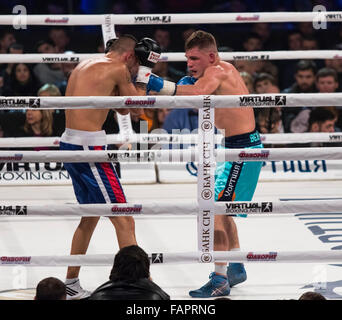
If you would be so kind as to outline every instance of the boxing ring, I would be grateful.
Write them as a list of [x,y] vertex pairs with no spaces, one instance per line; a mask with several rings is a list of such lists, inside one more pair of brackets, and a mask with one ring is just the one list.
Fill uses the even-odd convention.
[[[188,290],[201,286],[206,281],[214,260],[245,261],[249,280],[231,290],[231,299],[297,299],[303,292],[316,290],[333,299],[342,298],[340,272],[342,257],[338,224],[342,222],[342,182],[337,175],[324,179],[267,180],[259,182],[252,202],[236,203],[214,203],[213,198],[213,167],[203,168],[204,159],[210,159],[209,163],[214,163],[216,159],[243,161],[261,160],[266,161],[314,161],[326,159],[338,166],[342,156],[342,148],[292,148],[249,150],[238,149],[221,152],[214,149],[214,108],[239,107],[243,103],[273,102],[264,107],[277,107],[276,101],[282,101],[281,107],[312,106],[342,106],[342,94],[263,94],[265,95],[176,97],[140,97],[136,105],[127,102],[131,97],[1,97],[2,109],[18,108],[63,109],[72,107],[83,108],[125,108],[129,107],[176,108],[199,108],[199,121],[198,148],[187,150],[108,151],[77,152],[77,156],[60,151],[0,151],[0,163],[67,162],[116,161],[141,164],[196,161],[199,165],[197,183],[147,183],[123,184],[128,204],[77,206],[70,184],[27,185],[5,184],[0,185],[1,199],[1,214],[0,221],[3,239],[0,243],[0,299],[31,299],[35,291],[25,288],[34,288],[41,279],[52,275],[64,280],[67,265],[82,265],[80,276],[83,287],[89,290],[94,289],[107,280],[115,253],[118,249],[114,228],[106,219],[101,219],[95,231],[86,256],[67,256],[74,231],[79,221],[79,214],[110,216],[130,213],[135,216],[137,243],[150,254],[152,279],[175,299],[188,299]],[[241,252],[213,252],[213,214],[235,214],[248,213],[248,219],[235,219],[241,243]],[[338,134],[333,136],[307,135],[308,141],[326,141],[335,142],[342,136]],[[264,15],[260,13],[257,22],[282,22],[278,14]],[[38,18],[28,15],[28,23],[42,24],[59,19]],[[287,21],[306,21],[306,15],[296,16],[286,15]],[[16,142],[19,146],[24,140],[4,140],[2,147]],[[84,21],[84,17],[69,16],[67,25],[72,25],[74,19]],[[210,236],[205,239],[201,235],[205,227],[209,227]],[[172,23],[191,23],[177,20],[178,15],[170,15]],[[50,138],[47,144],[58,145],[58,138]],[[104,38],[114,31],[103,27]],[[0,62],[8,61],[14,56],[0,57]],[[31,62],[38,61],[38,55],[30,55]],[[87,20],[87,24],[98,24],[100,20]],[[66,59],[58,62],[76,62],[65,55]],[[117,24],[130,24],[129,20],[124,23],[118,18]],[[291,140],[290,136],[286,135],[278,140],[283,143],[286,136]],[[231,14],[224,14],[224,24]],[[17,62],[29,55],[19,55]],[[42,142],[30,140],[28,145]],[[210,181],[209,185],[204,185],[203,181]],[[147,103],[152,98],[153,104]]]

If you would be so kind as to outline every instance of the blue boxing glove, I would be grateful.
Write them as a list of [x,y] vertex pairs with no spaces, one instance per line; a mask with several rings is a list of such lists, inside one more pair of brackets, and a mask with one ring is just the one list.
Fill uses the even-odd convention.
[[185,76],[181,78],[177,83],[177,85],[193,85],[197,80],[196,78],[189,76]]
[[177,85],[173,82],[165,80],[162,78],[154,74],[151,74],[146,88],[147,92],[152,91],[153,91],[160,95],[175,95],[177,90]]

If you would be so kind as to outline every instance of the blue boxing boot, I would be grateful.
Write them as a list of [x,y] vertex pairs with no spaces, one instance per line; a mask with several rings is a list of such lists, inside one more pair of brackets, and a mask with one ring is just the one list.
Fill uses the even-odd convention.
[[194,298],[209,298],[222,296],[226,296],[230,294],[230,285],[228,280],[225,276],[219,275],[214,272],[212,272],[209,276],[209,280],[205,285],[198,289],[197,290],[193,290],[189,292],[189,295]]
[[227,268],[227,276],[229,280],[230,287],[232,287],[240,283],[245,281],[247,278],[246,270],[245,269],[243,263],[229,263],[229,264]]

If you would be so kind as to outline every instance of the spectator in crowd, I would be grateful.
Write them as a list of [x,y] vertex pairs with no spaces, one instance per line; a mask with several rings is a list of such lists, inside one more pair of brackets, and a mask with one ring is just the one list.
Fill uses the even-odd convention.
[[240,74],[250,94],[254,93],[253,78],[249,73],[244,71],[245,72],[240,72]]
[[268,93],[279,93],[280,91],[278,86],[277,85],[276,80],[271,74],[265,73],[260,73],[258,74],[257,74],[254,80],[254,91],[259,94]]
[[150,279],[150,264],[149,257],[143,249],[136,245],[121,248],[114,258],[114,264],[110,274],[109,281],[103,284],[94,291],[89,298],[89,300],[170,300],[170,296]]
[[[71,63],[62,63],[61,66],[61,71],[62,71],[64,75],[64,79],[61,81],[56,83],[56,84],[60,91],[63,96],[65,95],[67,85],[69,77],[74,68],[76,67],[78,63],[73,63],[69,62]],[[74,54],[74,52],[70,51],[68,51],[66,52],[63,53],[67,55],[70,54]]]
[[308,132],[335,132],[336,114],[334,114],[331,110],[320,107],[317,107],[310,112],[309,121]]
[[[299,62],[298,58],[293,60],[283,60],[278,62],[277,64],[279,68],[279,72],[280,76],[279,81],[280,88],[283,89],[289,86],[290,86],[293,81],[293,75],[296,71],[296,66]],[[283,49],[292,50],[302,50],[303,37],[299,30],[293,30],[288,33],[287,38],[287,47]]]
[[[313,93],[317,91],[315,86],[316,64],[311,60],[300,60],[296,67],[295,78],[295,82],[292,86],[288,88],[283,91],[285,93]],[[285,108],[283,111],[283,121],[285,132],[289,132],[298,133],[305,132],[307,128],[307,123],[308,115],[311,111],[306,107],[296,107],[294,108]]]
[[329,68],[322,68],[317,72],[316,79],[316,87],[319,93],[332,93],[336,91],[338,89],[339,85],[338,79],[338,75],[335,69]]
[[62,53],[68,50],[69,50],[68,46],[70,42],[70,38],[65,29],[61,27],[52,27],[50,30],[49,34],[49,38],[51,39],[54,44],[56,48],[56,53]]
[[258,51],[262,49],[262,41],[259,35],[255,33],[249,33],[245,38],[243,44],[243,49],[246,51]]
[[10,46],[12,44],[16,42],[16,39],[13,31],[9,29],[5,29],[0,35],[0,53],[5,54],[3,53],[8,53],[8,49]]
[[[46,83],[50,83],[57,84],[66,79],[63,72],[61,69],[61,64],[57,63],[38,63],[33,69],[36,76],[42,84]],[[36,52],[41,53],[52,54],[57,53],[56,48],[54,44],[51,40],[47,39],[39,41],[36,45]]]
[[53,132],[53,121],[52,110],[38,110],[28,109],[26,112],[26,119],[25,123],[23,127],[23,131],[20,136],[37,137],[41,137],[52,136]]
[[66,287],[64,283],[60,280],[51,276],[40,281],[37,286],[36,290],[36,294],[34,298],[34,300],[66,300]]
[[[0,96],[2,93],[2,91],[4,84],[9,82],[9,78],[14,64],[13,63],[3,64],[3,69],[0,70]],[[12,54],[22,54],[24,51],[24,46],[16,42],[14,42],[9,47],[8,46],[7,53]]]
[[257,123],[257,128],[260,133],[283,133],[284,131],[282,123],[281,114],[279,109],[277,108],[261,108],[257,113],[256,121]]
[[327,300],[322,294],[315,292],[307,291],[309,292],[306,292],[301,295],[298,300]]
[[[326,67],[334,69],[337,73],[338,77],[339,87],[337,91],[340,92],[342,91],[342,58],[341,60],[342,55],[340,56],[338,56],[334,59],[329,59],[325,60],[325,65]],[[342,44],[338,46],[334,49],[341,50],[342,50]]]
[[317,39],[313,36],[306,36],[302,38],[302,50],[319,50],[319,44]]
[[40,82],[36,77],[34,73],[33,73],[29,64],[21,63],[17,63],[19,64],[14,64],[12,68],[11,73],[8,79],[4,84],[3,95],[8,96],[36,96],[38,90],[40,86]]
[[[53,131],[52,135],[55,136],[61,136],[62,134],[65,130],[65,113],[63,109],[54,109],[56,110],[52,110],[53,122]],[[58,87],[53,84],[44,84],[38,91],[37,95],[40,96],[61,96],[61,93]]]

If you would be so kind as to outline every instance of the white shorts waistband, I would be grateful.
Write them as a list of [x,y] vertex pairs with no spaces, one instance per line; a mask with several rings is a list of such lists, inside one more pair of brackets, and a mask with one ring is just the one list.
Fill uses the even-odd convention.
[[66,143],[74,144],[78,145],[99,146],[107,145],[107,143],[106,134],[104,130],[100,131],[85,131],[66,128],[64,133],[62,135],[60,141]]

